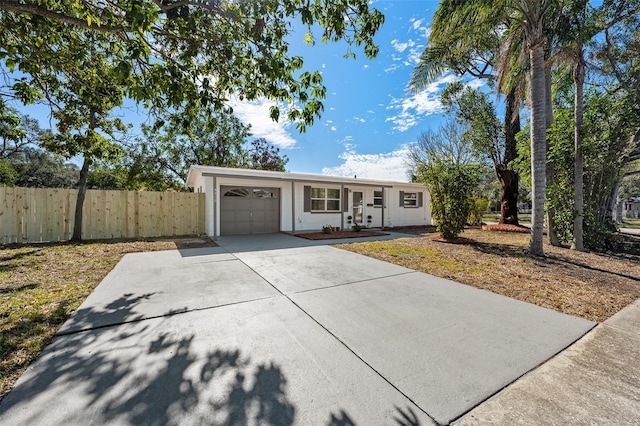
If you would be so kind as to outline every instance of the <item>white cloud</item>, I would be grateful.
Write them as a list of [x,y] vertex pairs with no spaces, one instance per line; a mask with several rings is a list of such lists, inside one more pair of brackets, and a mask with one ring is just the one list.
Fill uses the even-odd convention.
[[422,45],[411,48],[408,53],[407,58],[403,63],[406,66],[414,66],[418,64],[420,60],[420,56],[424,49],[424,46],[423,47]]
[[362,67],[365,69],[368,69],[369,67],[370,66],[366,64]]
[[281,114],[279,122],[275,122],[270,118],[269,111],[274,102],[265,100],[249,101],[241,101],[237,99],[232,99],[229,103],[233,109],[234,113],[243,123],[251,125],[251,132],[254,138],[264,138],[270,143],[278,147],[287,149],[295,147],[296,141],[291,135],[288,130],[292,123],[285,118],[285,108],[280,104]]
[[417,20],[413,18],[408,21],[413,24],[411,29],[426,37],[428,37],[431,31],[431,27],[424,25],[424,20],[422,19]]
[[353,118],[354,120],[359,122],[361,123],[365,123],[366,121],[365,119],[360,117],[354,116]]
[[329,128],[333,131],[336,131],[337,129],[337,127],[335,126],[331,126],[331,128]]
[[360,178],[390,180],[407,182],[409,170],[407,164],[407,160],[409,151],[407,146],[402,146],[395,150],[389,153],[367,154],[361,154],[357,153],[353,145],[345,144],[345,151],[338,157],[344,162],[338,166],[323,168],[322,173],[327,175],[351,177],[356,176]]
[[400,53],[404,52],[407,48],[413,47],[416,43],[411,39],[404,43],[400,42],[396,39],[393,39],[391,42],[392,47],[398,52]]
[[423,90],[417,93],[410,93],[403,98],[393,98],[386,109],[396,111],[396,114],[389,117],[384,121],[391,121],[394,125],[393,129],[402,132],[406,131],[410,128],[418,124],[420,120],[430,115],[442,112],[442,105],[440,101],[440,92],[446,85],[459,79],[452,74],[446,74],[445,76],[430,84]]
[[466,85],[473,89],[479,89],[487,84],[487,82],[485,79],[475,78],[466,82]]
[[398,64],[393,64],[389,67],[384,69],[385,74],[386,73],[389,73],[394,71],[400,68],[401,66]]

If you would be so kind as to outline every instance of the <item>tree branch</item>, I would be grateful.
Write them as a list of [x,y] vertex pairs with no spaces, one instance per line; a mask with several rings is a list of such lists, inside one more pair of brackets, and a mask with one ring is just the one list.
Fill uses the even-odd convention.
[[0,0],[0,10],[4,10],[17,13],[21,13],[43,17],[82,28],[105,32],[111,32],[115,30],[115,28],[104,25],[98,25],[98,23],[94,22],[89,23],[87,20],[69,16],[61,13],[50,10],[34,4],[26,4],[12,0]]
[[161,0],[152,0],[162,11],[166,13],[168,11],[184,6],[193,6],[205,9],[210,10],[218,9],[222,0],[187,0],[177,1],[173,3],[166,5],[162,4]]

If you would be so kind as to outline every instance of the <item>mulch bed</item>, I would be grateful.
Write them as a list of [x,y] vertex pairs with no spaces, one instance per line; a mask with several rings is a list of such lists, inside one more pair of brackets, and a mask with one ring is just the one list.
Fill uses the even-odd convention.
[[376,236],[382,236],[388,235],[390,234],[376,231],[367,231],[363,230],[358,232],[352,231],[336,231],[329,233],[318,232],[312,233],[297,234],[296,236],[307,239],[312,240],[342,239],[349,238],[371,237]]
[[530,233],[531,229],[528,227],[522,225],[502,224],[483,224],[482,229],[486,231],[509,232]]

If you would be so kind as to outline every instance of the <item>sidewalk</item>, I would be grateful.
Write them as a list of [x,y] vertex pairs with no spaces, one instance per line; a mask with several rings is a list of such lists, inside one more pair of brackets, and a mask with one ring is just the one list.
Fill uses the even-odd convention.
[[640,298],[606,321],[599,325],[569,348],[506,388],[490,400],[486,401],[457,421],[455,425],[469,425],[486,424],[509,425],[517,424],[528,425],[638,424],[640,420]]
[[640,235],[640,229],[634,228],[619,228],[620,232],[623,233],[634,235]]

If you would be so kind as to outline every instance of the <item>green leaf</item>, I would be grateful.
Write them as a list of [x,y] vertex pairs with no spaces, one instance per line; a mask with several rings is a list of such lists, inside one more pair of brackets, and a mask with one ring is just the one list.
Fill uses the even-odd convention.
[[9,58],[8,57],[5,61],[5,63],[10,72],[13,73],[15,69],[15,62],[13,59]]
[[277,122],[279,120],[280,112],[279,108],[276,106],[272,105],[270,108],[270,117],[273,121]]

